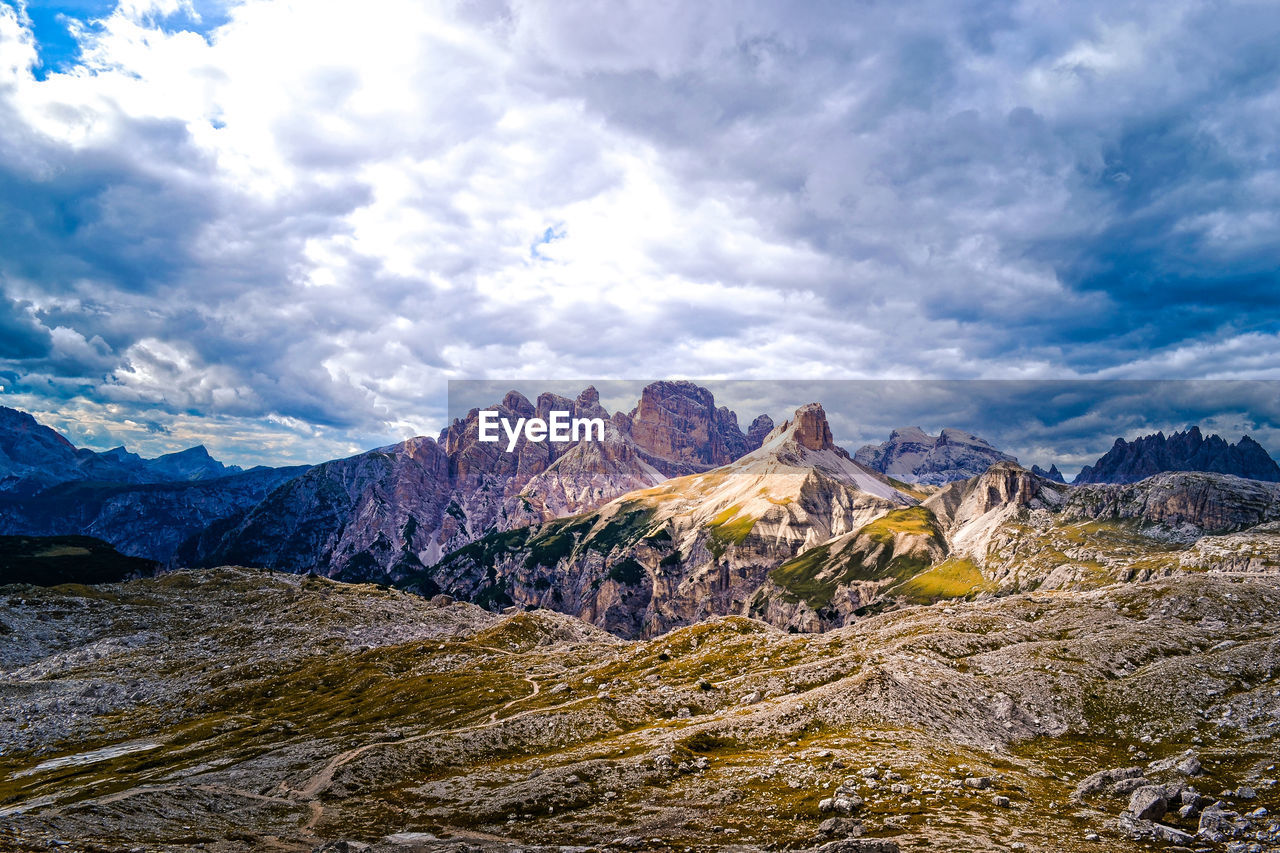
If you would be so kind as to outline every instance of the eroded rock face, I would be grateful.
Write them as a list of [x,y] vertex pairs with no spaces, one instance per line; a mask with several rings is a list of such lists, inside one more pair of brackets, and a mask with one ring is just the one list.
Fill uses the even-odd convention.
[[437,543],[452,495],[449,476],[450,460],[438,443],[429,438],[418,438],[374,451],[316,466],[278,489],[250,509],[210,526],[182,546],[173,562],[193,566],[231,564],[263,567],[292,572],[312,572],[350,580],[393,579],[421,566],[421,554],[429,557]]
[[977,476],[994,464],[1003,461],[1016,463],[1016,458],[997,450],[982,438],[954,429],[944,429],[939,436],[930,436],[918,427],[894,429],[888,441],[878,445],[867,445],[859,449],[854,458],[863,465],[903,481],[928,485],[940,485]]
[[743,435],[735,413],[724,407],[716,408],[712,392],[689,381],[660,381],[646,386],[637,407],[627,417],[629,435],[639,449],[655,458],[653,463],[673,477],[729,463],[761,445],[755,436],[760,435],[766,424],[772,429],[772,422],[765,415],[752,422],[752,433]]
[[1280,519],[1280,485],[1231,476],[1202,473],[1175,472],[1160,474],[1131,485],[1090,485],[1073,489],[1063,511],[1063,519],[1101,518],[1132,520],[1143,523],[1192,528],[1192,536],[1197,532],[1221,533],[1240,530]]
[[1218,473],[1271,482],[1280,482],[1280,468],[1261,445],[1246,435],[1237,444],[1230,444],[1216,434],[1204,437],[1197,425],[1188,430],[1167,437],[1161,432],[1139,438],[1132,442],[1117,438],[1113,447],[1092,466],[1085,466],[1075,480],[1076,484],[1101,483],[1133,483],[1162,472],[1179,471],[1197,471]]

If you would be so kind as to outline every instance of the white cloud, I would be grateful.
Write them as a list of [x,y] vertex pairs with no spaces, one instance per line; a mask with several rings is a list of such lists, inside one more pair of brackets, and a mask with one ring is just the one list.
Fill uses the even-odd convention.
[[[24,224],[0,269],[0,288],[50,331],[53,353],[9,365],[44,394],[113,404],[192,431],[191,409],[218,423],[254,423],[294,449],[377,442],[443,426],[443,380],[466,375],[945,376],[1223,373],[1197,354],[1258,372],[1242,353],[1272,333],[1234,318],[1229,304],[1173,290],[1163,306],[1143,274],[1200,277],[1222,268],[1256,274],[1270,259],[1277,170],[1266,164],[1278,135],[1276,78],[1260,58],[1277,21],[1206,12],[1199,4],[1055,6],[930,3],[849,8],[766,3],[458,3],[247,0],[229,7],[226,22],[202,35],[182,29],[197,9],[183,0],[129,0],[82,36],[80,64],[36,80],[34,43],[20,15],[0,4],[0,149],[13,193],[0,196],[0,211]],[[1204,303],[1195,323],[1176,306]]]

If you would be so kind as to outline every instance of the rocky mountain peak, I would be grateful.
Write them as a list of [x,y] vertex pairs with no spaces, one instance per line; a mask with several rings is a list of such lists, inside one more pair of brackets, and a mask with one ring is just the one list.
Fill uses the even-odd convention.
[[1016,458],[998,450],[983,439],[959,429],[945,428],[936,436],[931,436],[918,426],[893,429],[887,442],[877,445],[865,445],[853,456],[857,462],[871,469],[903,481],[931,485],[938,485],[970,478],[980,474],[993,464],[1001,461],[1016,462]]
[[507,392],[502,401],[501,406],[510,412],[523,417],[531,417],[534,413],[534,406],[524,395],[517,391],[513,390]]
[[750,444],[754,447],[759,447],[774,428],[774,423],[770,417],[766,414],[762,414],[754,419],[750,425],[747,433]]
[[1065,479],[1054,463],[1050,467],[1047,471],[1038,465],[1032,465],[1031,471],[1034,475],[1059,483],[1065,483]]
[[579,407],[593,407],[599,405],[599,391],[593,386],[587,386],[578,396],[575,404]]
[[1075,483],[1134,483],[1161,472],[1176,471],[1196,471],[1229,474],[1245,478],[1280,483],[1280,468],[1263,447],[1247,435],[1233,445],[1216,434],[1205,437],[1197,425],[1186,430],[1167,436],[1162,431],[1127,442],[1124,438],[1117,438],[1111,449],[1092,466],[1086,466],[1075,479]]
[[833,437],[822,405],[816,402],[807,404],[797,409],[790,426],[795,440],[804,447],[815,451],[835,448]]
[[641,450],[653,457],[674,462],[704,466],[720,466],[728,463],[759,446],[749,435],[743,434],[738,424],[737,415],[726,407],[716,407],[712,392],[687,380],[653,382],[643,389],[639,403],[629,416],[629,426],[622,426]]

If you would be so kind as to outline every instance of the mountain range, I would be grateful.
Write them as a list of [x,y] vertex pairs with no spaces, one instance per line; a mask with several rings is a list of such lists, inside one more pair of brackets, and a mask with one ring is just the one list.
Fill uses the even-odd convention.
[[[606,421],[604,441],[534,442],[520,435],[512,452],[479,438],[479,408],[456,420],[436,438],[422,437],[308,468],[234,470],[208,458],[201,448],[148,461],[120,450],[99,454],[79,449],[27,416],[7,410],[4,446],[15,485],[0,503],[0,534],[97,536],[129,556],[158,560],[170,568],[239,565],[398,585],[428,596],[443,594],[498,607],[547,608],[570,613],[624,637],[652,636],[723,613],[749,615],[789,630],[819,632],[900,603],[999,594],[1032,588],[1079,588],[1217,565],[1266,566],[1276,548],[1267,525],[1279,520],[1270,457],[1248,437],[1235,446],[1195,431],[1121,442],[1069,487],[1056,469],[1029,471],[979,437],[950,428],[933,437],[916,427],[894,430],[887,442],[850,454],[835,443],[822,405],[806,404],[779,426],[762,414],[743,432],[735,415],[693,382],[657,382],[646,387],[630,412],[608,413],[590,386],[573,399],[546,393],[532,401],[513,391],[493,408],[509,419],[545,417],[553,410]],[[1232,473],[1165,470],[1177,465],[1231,467]],[[1238,555],[1226,559],[1223,543],[1244,536]],[[1128,472],[1147,468],[1157,472],[1135,483]],[[95,480],[107,471],[121,480]]]
[[1238,443],[1231,444],[1217,435],[1203,436],[1198,426],[1166,436],[1161,431],[1129,442],[1117,437],[1114,446],[1092,466],[1084,466],[1074,483],[1132,483],[1161,472],[1172,471],[1200,471],[1221,473],[1270,482],[1280,482],[1280,468],[1263,447],[1246,434]]
[[228,466],[212,458],[203,445],[151,459],[144,459],[121,446],[101,453],[76,447],[59,433],[39,423],[28,413],[0,406],[0,495],[21,496],[35,494],[52,485],[69,482],[92,481],[137,484],[184,482],[214,479],[241,473],[242,469],[236,466]]

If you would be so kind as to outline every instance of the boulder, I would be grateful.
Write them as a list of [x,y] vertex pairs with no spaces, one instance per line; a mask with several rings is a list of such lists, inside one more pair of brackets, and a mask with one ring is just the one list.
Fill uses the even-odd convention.
[[1144,770],[1140,767],[1132,767],[1108,769],[1096,772],[1087,777],[1078,784],[1070,797],[1077,800],[1098,794],[1109,788],[1114,783],[1122,780],[1142,777]]
[[1137,819],[1155,821],[1164,816],[1168,805],[1164,788],[1156,785],[1145,785],[1132,792],[1129,803],[1128,811]]

